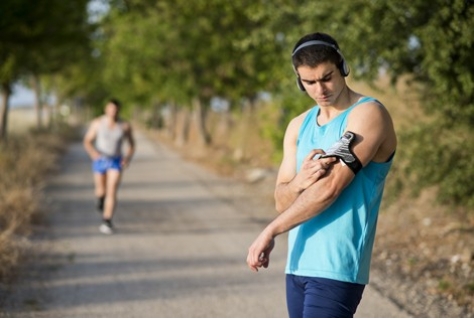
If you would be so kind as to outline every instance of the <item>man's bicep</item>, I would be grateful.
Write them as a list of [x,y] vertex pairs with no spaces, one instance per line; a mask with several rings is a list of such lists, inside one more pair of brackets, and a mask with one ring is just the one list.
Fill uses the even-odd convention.
[[281,183],[286,183],[292,180],[296,174],[296,156],[297,148],[296,144],[297,138],[297,132],[299,128],[297,121],[292,120],[289,124],[285,132],[283,144],[283,158],[279,170],[277,178],[277,185]]
[[277,179],[277,185],[290,182],[296,174],[296,153],[297,149],[296,144],[296,138],[290,126],[286,129],[283,146],[283,158],[278,172]]
[[132,147],[135,143],[132,127],[129,123],[126,130],[126,135],[127,139],[131,146],[132,144]]
[[291,158],[284,158],[280,166],[277,177],[276,183],[277,185],[290,182],[295,176],[296,174],[296,161]]
[[352,132],[357,136],[351,150],[364,167],[371,161],[372,161],[386,137],[386,133],[384,128],[386,119],[381,108],[382,106],[373,104],[365,108],[355,109],[359,112],[354,112],[349,119],[348,123],[347,130]]
[[97,134],[96,133],[97,129],[96,126],[97,126],[95,121],[93,121],[90,125],[84,136],[84,141],[87,142],[93,142],[95,139]]

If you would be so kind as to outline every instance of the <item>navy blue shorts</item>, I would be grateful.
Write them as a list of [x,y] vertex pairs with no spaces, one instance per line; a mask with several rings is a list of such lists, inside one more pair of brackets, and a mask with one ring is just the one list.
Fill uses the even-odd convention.
[[121,171],[122,168],[121,165],[122,158],[120,156],[116,157],[105,157],[103,156],[98,159],[93,161],[92,164],[92,169],[94,173],[104,174],[109,170],[116,170]]
[[322,278],[297,276],[288,274],[286,276],[286,289],[288,313],[291,318],[352,318],[354,315],[361,300],[365,285],[345,282]]

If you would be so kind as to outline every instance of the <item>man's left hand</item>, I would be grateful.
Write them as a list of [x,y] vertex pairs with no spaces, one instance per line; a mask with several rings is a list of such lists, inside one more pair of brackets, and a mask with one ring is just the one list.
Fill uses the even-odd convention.
[[129,166],[130,162],[130,160],[126,158],[123,158],[121,162],[121,166],[124,170],[125,169]]
[[258,268],[262,267],[266,268],[269,266],[270,258],[270,254],[273,249],[275,244],[274,239],[271,235],[269,235],[264,230],[257,238],[249,248],[248,253],[247,259],[247,263],[250,269],[258,273]]

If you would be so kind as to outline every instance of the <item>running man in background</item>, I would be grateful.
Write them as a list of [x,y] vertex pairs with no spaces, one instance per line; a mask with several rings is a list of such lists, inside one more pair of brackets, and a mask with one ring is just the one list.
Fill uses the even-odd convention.
[[275,237],[288,231],[288,258],[286,268],[286,282],[287,304],[290,317],[353,317],[369,279],[370,264],[378,214],[386,177],[390,169],[397,144],[396,136],[391,118],[385,107],[375,99],[353,91],[347,86],[345,78],[349,74],[349,69],[336,41],[329,35],[322,33],[314,33],[303,37],[296,44],[291,55],[298,87],[316,102],[315,106],[296,117],[290,122],[285,133],[283,159],[278,173],[275,191],[276,210],[280,213],[260,234],[248,249],[247,264],[254,271],[268,267]]
[[[129,165],[135,150],[135,144],[131,124],[119,118],[120,103],[117,99],[112,99],[106,104],[104,115],[94,119],[91,123],[83,141],[84,147],[92,161],[92,167],[94,178],[95,190],[95,194],[97,198],[97,208],[102,215],[102,223],[99,228],[102,233],[107,234],[113,234],[114,230],[112,220],[116,205],[118,188],[120,184],[122,172]],[[128,149],[124,157],[122,154],[122,146],[124,139],[128,144]]]

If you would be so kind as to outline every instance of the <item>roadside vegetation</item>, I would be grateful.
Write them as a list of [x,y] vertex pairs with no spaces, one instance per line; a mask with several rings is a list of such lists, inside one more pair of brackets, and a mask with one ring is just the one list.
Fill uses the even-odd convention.
[[52,130],[30,130],[22,133],[10,134],[8,141],[0,144],[0,283],[5,284],[15,278],[17,268],[22,260],[31,249],[28,238],[32,231],[34,224],[40,220],[42,209],[42,191],[48,174],[52,173],[56,168],[58,156],[62,153],[73,134],[73,129],[66,126]]

